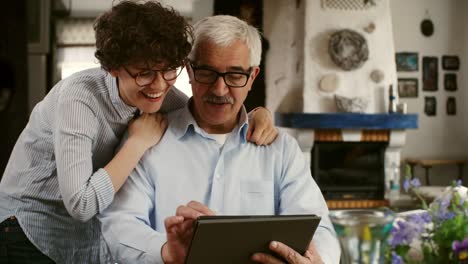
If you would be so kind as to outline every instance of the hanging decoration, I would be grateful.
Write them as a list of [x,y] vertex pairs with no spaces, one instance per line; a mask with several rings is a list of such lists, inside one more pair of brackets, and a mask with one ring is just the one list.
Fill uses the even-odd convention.
[[334,63],[339,67],[344,70],[348,71],[360,68],[368,59],[369,55],[369,51],[366,39],[359,33],[355,31],[348,29],[343,29],[345,30],[340,30],[332,34],[329,41],[328,51],[331,58]]
[[323,76],[320,80],[319,85],[319,89],[324,92],[331,93],[336,91],[338,87],[339,83],[339,79],[337,75],[332,73],[331,73]]
[[367,10],[375,6],[376,6],[376,1],[378,0],[322,0],[321,5],[322,3],[322,9],[337,10],[352,11]]
[[434,25],[431,19],[430,19],[428,10],[426,10],[426,14],[425,16],[426,18],[421,21],[420,28],[421,32],[424,36],[429,37],[433,35],[434,31]]

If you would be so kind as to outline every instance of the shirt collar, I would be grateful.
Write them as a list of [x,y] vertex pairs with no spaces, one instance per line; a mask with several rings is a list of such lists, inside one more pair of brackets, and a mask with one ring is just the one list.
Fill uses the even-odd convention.
[[134,118],[133,117],[138,109],[135,107],[127,105],[122,99],[119,94],[118,85],[118,80],[115,76],[114,78],[110,73],[107,73],[106,82],[106,86],[108,87],[111,100],[112,104],[122,119]]
[[[209,134],[199,127],[191,112],[189,107],[192,101],[191,97],[189,101],[184,108],[179,110],[177,116],[171,120],[170,129],[173,129],[173,132],[177,138],[181,139],[183,137],[194,132],[199,134],[207,138]],[[235,140],[241,143],[245,143],[249,124],[248,123],[248,118],[246,110],[244,106],[240,110],[240,117],[237,126],[231,131],[231,135],[235,133]]]

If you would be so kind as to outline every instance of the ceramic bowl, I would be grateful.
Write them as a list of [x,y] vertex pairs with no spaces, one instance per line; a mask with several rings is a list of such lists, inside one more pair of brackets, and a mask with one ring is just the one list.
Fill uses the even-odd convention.
[[365,112],[369,102],[369,100],[365,98],[361,97],[357,97],[349,98],[344,96],[336,95],[334,97],[336,106],[338,111],[338,112],[355,113],[363,113]]

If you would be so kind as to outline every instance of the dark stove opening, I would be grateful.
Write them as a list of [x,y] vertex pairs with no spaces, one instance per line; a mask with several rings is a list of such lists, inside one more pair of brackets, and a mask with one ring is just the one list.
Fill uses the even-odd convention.
[[385,153],[388,143],[384,142],[326,142],[316,141],[312,150],[311,168],[313,177],[319,186],[326,200],[384,200],[385,158]]

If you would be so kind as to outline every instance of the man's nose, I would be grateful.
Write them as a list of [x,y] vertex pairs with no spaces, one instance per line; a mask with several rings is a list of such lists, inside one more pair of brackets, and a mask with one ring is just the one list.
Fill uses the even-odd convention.
[[222,96],[228,93],[229,92],[229,88],[226,84],[222,76],[219,76],[215,82],[215,83],[212,84],[212,93],[218,96]]

